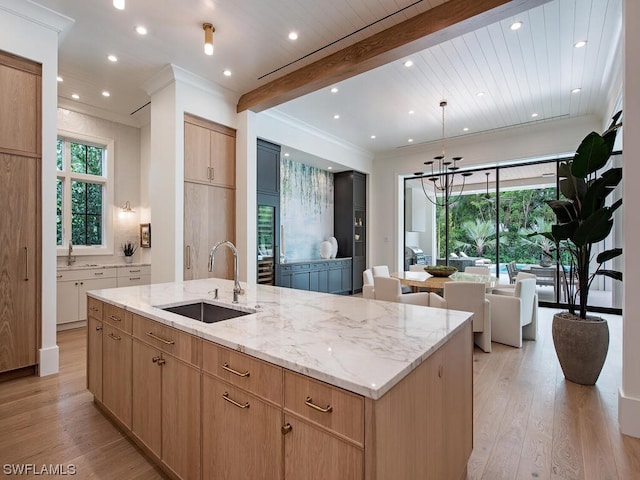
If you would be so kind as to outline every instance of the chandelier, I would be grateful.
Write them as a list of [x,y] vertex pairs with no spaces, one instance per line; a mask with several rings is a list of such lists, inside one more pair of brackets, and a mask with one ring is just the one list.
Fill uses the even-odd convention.
[[[422,188],[425,196],[432,204],[442,207],[448,206],[456,202],[462,194],[464,189],[466,178],[473,173],[467,172],[457,173],[460,168],[456,165],[463,160],[463,157],[453,157],[449,161],[445,154],[445,108],[447,105],[447,100],[443,100],[439,103],[442,110],[442,139],[441,154],[437,156],[431,161],[423,162],[431,169],[430,174],[425,172],[416,172],[415,175],[420,176]],[[462,184],[458,193],[452,198],[453,189],[455,181],[456,174],[462,176]],[[429,195],[425,186],[425,179],[432,184],[433,192],[432,196]]]

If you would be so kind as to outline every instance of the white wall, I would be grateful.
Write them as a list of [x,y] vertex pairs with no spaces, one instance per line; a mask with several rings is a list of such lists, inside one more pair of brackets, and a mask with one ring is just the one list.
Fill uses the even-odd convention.
[[59,365],[59,354],[56,342],[56,262],[55,258],[56,238],[56,134],[57,82],[57,61],[58,33],[71,26],[71,20],[30,3],[1,0],[0,8],[0,49],[42,64],[42,253],[42,268],[41,343],[39,351],[39,372],[41,376],[57,373]]
[[636,81],[640,76],[640,30],[637,25],[637,20],[640,16],[640,3],[636,0],[624,0],[624,108],[623,117],[624,129],[623,148],[625,160],[624,165],[623,185],[624,271],[624,285],[622,383],[619,392],[619,420],[621,431],[626,434],[640,437],[640,350],[638,346],[640,342],[640,297],[636,294],[640,281],[640,250],[636,247],[640,242],[640,226],[637,221],[637,213],[635,209],[640,203],[640,190],[637,186],[637,182],[640,177],[640,164],[637,160],[637,156],[640,151],[640,90]]
[[[601,119],[590,116],[545,122],[536,122],[526,126],[508,128],[483,134],[470,135],[453,139],[447,141],[447,150],[465,157],[464,166],[481,165],[495,165],[506,162],[568,153],[574,151],[580,140],[591,130],[599,131]],[[397,270],[404,262],[403,241],[403,178],[422,168],[426,158],[431,158],[439,153],[440,142],[433,142],[428,144],[402,148],[398,151],[376,157],[371,181],[373,194],[370,198],[370,265],[385,264]]]
[[[113,159],[107,159],[114,161],[113,196],[108,200],[113,202],[112,217],[112,225],[114,233],[113,248],[107,255],[81,255],[81,249],[75,247],[76,263],[96,263],[103,264],[123,262],[124,255],[120,248],[121,243],[128,240],[139,244],[139,226],[141,222],[140,181],[140,157],[141,153],[140,134],[140,129],[91,116],[66,109],[58,108],[57,122],[58,130],[70,135],[88,136],[113,141],[114,146]],[[66,265],[66,248],[58,251],[57,265]],[[123,215],[121,208],[128,200],[135,213]],[[142,261],[142,249],[139,248],[134,255],[134,262]]]

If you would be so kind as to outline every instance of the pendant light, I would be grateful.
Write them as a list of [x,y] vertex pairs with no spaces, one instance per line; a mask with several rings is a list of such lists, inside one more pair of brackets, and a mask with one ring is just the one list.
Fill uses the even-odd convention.
[[211,56],[214,52],[213,37],[213,33],[215,29],[211,23],[204,23],[203,28],[205,33],[204,50],[205,54]]

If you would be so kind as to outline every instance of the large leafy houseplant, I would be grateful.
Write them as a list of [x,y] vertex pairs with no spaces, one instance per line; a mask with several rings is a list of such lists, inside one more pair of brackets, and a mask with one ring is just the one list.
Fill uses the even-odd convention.
[[593,250],[594,245],[606,239],[612,233],[614,212],[623,204],[621,199],[607,205],[607,198],[622,180],[622,168],[610,166],[609,160],[613,150],[622,112],[618,112],[613,118],[610,127],[602,134],[592,132],[583,139],[572,159],[560,164],[558,170],[560,190],[564,198],[547,202],[555,214],[557,223],[544,235],[558,245],[558,259],[563,266],[559,273],[563,274],[569,313],[554,315],[553,330],[554,343],[565,377],[577,383],[594,384],[603,366],[608,348],[608,326],[603,319],[586,315],[590,286],[598,274],[622,281],[622,272],[602,268],[603,263],[622,255],[622,248],[614,248],[600,252],[594,259]]
[[[623,204],[621,199],[608,206],[605,201],[622,179],[622,167],[611,167],[598,175],[598,171],[606,166],[612,153],[617,132],[621,125],[618,121],[622,112],[618,112],[613,118],[610,126],[602,135],[592,131],[583,139],[572,160],[561,163],[559,167],[560,189],[564,199],[546,201],[555,213],[557,222],[546,236],[560,245],[560,258],[568,260],[568,268],[560,272],[565,278],[568,291],[567,299],[570,313],[575,314],[578,309],[580,319],[585,319],[589,292],[592,282],[598,274],[622,281],[622,272],[601,268],[603,263],[621,255],[623,249],[615,248],[599,253],[595,259],[597,265],[593,273],[591,270],[593,245],[607,238],[613,228],[613,214]],[[578,281],[575,285],[569,280],[574,278]]]

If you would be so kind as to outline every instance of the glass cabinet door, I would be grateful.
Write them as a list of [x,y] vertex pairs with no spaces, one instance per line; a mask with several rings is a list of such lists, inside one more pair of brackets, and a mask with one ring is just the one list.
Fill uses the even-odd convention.
[[276,251],[276,207],[267,205],[258,205],[257,233],[257,283],[262,284],[275,285],[275,274],[274,255]]

